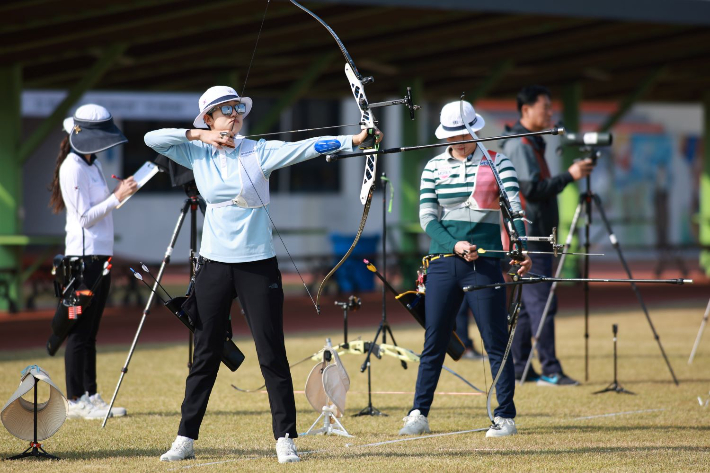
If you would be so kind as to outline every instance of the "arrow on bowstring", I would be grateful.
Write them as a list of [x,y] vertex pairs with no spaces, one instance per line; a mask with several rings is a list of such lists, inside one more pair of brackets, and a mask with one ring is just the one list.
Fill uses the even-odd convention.
[[[563,254],[565,255],[588,256],[604,256],[604,254],[588,253],[566,252],[559,252],[533,251],[523,250],[520,252],[524,255],[529,254],[542,254],[559,255]],[[509,252],[505,250],[488,250],[483,248],[479,248],[475,251],[480,254],[493,253],[503,253],[508,254]]]
[[460,144],[477,143],[522,137],[548,135],[566,134],[564,127],[556,127],[551,129],[536,132],[532,132],[508,135],[502,135],[493,137],[464,140],[454,142],[438,143],[405,147],[390,148],[366,153],[362,152],[349,153],[345,154],[332,154],[326,155],[327,162],[334,162],[341,159],[364,156],[368,154],[374,154],[378,155],[389,154],[441,147]]

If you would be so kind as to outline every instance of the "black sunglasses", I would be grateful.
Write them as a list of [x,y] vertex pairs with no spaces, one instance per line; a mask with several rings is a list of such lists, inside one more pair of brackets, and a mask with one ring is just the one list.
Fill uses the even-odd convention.
[[223,115],[227,116],[231,116],[234,110],[239,115],[244,115],[246,112],[246,105],[243,103],[239,103],[235,105],[224,104],[216,107],[211,110],[208,114],[212,115],[215,111],[219,109]]

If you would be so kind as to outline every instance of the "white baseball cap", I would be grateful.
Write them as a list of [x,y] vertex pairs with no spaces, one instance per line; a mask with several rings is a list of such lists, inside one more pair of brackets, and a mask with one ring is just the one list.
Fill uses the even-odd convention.
[[197,128],[208,128],[203,118],[205,114],[215,106],[224,103],[235,100],[245,104],[246,106],[246,111],[243,117],[245,117],[249,114],[252,107],[252,99],[248,97],[240,97],[233,88],[226,86],[213,86],[203,93],[198,102],[200,112],[193,122],[193,125]]
[[435,134],[438,139],[443,139],[454,136],[468,134],[464,121],[469,125],[474,132],[482,129],[485,125],[485,121],[482,116],[476,113],[473,106],[467,101],[463,101],[463,118],[461,115],[461,105],[460,101],[455,101],[447,104],[443,107],[440,116],[440,124],[436,130]]

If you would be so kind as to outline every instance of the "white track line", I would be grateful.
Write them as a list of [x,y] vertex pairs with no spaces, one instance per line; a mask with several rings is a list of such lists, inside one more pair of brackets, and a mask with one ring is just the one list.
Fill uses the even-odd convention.
[[[486,393],[472,392],[438,392],[434,393],[438,396],[441,395],[464,396],[480,396]],[[412,395],[416,393],[412,391],[372,391],[371,394],[389,394]],[[367,394],[367,391],[348,391],[349,394]],[[265,390],[261,390],[256,392],[254,393],[267,394],[269,393]],[[306,391],[296,391],[295,389],[294,394],[304,394]]]
[[411,441],[431,438],[438,437],[455,435],[476,432],[482,431],[486,431],[490,428],[486,427],[486,428],[475,429],[471,430],[461,431],[446,433],[427,435],[423,436],[392,440],[368,444],[357,445],[353,444],[346,444],[346,447],[351,447],[355,448],[377,446],[388,444]]
[[[226,460],[220,461],[209,462],[200,464],[191,465],[175,468],[170,469],[166,471],[172,471],[184,469],[187,469],[205,466],[228,463],[252,460],[267,458],[276,458],[276,455],[267,455],[263,456],[255,456],[243,458]],[[332,450],[324,449],[323,450],[305,451],[299,452],[299,455],[305,455],[317,453],[329,452]]]
[[574,418],[571,420],[583,420],[596,418],[607,417],[632,414],[663,411],[667,409],[648,409],[646,410],[628,411],[622,412],[605,414],[590,416],[580,417]]

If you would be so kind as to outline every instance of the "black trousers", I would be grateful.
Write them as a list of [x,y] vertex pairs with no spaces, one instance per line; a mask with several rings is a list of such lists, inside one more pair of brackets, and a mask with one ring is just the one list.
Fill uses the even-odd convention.
[[[94,294],[88,307],[84,309],[67,337],[65,355],[65,369],[67,392],[67,398],[72,399],[80,397],[87,391],[91,396],[97,392],[96,357],[96,339],[107,298],[109,293],[111,277],[109,272],[94,289]],[[84,283],[89,289],[94,288],[95,283],[101,276],[104,262],[109,258],[106,256],[84,256]]]
[[238,296],[255,343],[259,364],[266,383],[272,417],[272,427],[275,440],[288,434],[292,438],[296,438],[296,411],[292,380],[284,344],[283,317],[284,298],[281,277],[276,258],[244,263],[223,263],[200,258],[201,262],[195,281],[195,295],[199,314],[195,314],[194,351],[194,361],[186,382],[185,396],[181,410],[182,415],[178,435],[198,440],[199,430],[220,365],[223,342],[228,327],[230,309],[234,298]]

